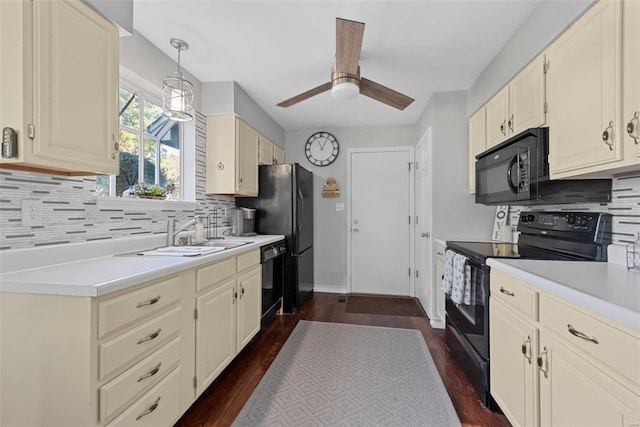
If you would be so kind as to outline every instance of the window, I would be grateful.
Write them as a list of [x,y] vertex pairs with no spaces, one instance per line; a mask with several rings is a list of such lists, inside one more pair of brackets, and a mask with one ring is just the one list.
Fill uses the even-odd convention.
[[160,102],[156,102],[144,93],[131,90],[125,87],[121,87],[119,92],[120,108],[119,112],[120,134],[120,172],[118,176],[99,176],[96,185],[96,191],[98,195],[109,196],[121,196],[134,185],[141,182],[158,185],[166,190],[168,200],[181,200],[181,135],[179,122],[169,120],[163,116]]

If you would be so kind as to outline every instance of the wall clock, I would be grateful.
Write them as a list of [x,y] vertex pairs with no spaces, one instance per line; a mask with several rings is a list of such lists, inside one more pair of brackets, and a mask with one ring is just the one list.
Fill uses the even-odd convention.
[[305,146],[305,154],[310,163],[317,166],[326,166],[332,163],[337,158],[339,151],[339,145],[337,139],[331,134],[327,132],[317,132],[309,137]]

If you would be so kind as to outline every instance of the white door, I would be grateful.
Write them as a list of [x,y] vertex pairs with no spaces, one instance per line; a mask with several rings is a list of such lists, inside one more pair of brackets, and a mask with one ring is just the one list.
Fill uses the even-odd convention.
[[412,147],[400,147],[396,148],[379,148],[360,150],[349,150],[349,220],[350,290],[354,293],[361,293],[409,296],[413,294],[411,277],[412,211],[413,180],[409,165],[413,155]]
[[433,319],[434,307],[435,307],[431,282],[429,279],[432,275],[430,228],[430,194],[429,181],[428,158],[429,146],[431,143],[431,128],[428,128],[426,133],[416,146],[415,180],[416,193],[415,200],[415,279],[416,295],[420,300],[429,318]]

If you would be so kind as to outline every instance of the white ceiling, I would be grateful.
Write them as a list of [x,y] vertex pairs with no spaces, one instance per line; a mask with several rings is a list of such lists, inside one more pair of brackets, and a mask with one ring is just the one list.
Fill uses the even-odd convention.
[[[296,129],[415,124],[433,92],[467,89],[542,0],[400,1],[252,1],[134,0],[134,28],[175,60],[176,52],[169,44],[169,38],[178,37],[188,42],[191,48],[182,54],[181,64],[202,82],[235,81],[275,120],[286,130]],[[366,23],[360,63],[362,76],[416,99],[406,110],[400,111],[363,96],[351,101],[335,101],[328,91],[288,108],[276,107],[278,102],[329,81],[335,53],[335,20],[336,16]]]

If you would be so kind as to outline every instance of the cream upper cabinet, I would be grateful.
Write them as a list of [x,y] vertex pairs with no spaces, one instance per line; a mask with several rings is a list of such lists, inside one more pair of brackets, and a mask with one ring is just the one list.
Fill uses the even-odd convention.
[[486,115],[486,149],[490,148],[529,128],[542,126],[546,123],[545,102],[545,58],[542,54],[528,65],[510,81],[508,85],[499,92],[485,105]]
[[508,126],[507,126],[509,106],[509,93],[508,86],[499,92],[485,105],[486,117],[486,150],[502,142],[508,138]]
[[17,132],[17,158],[0,159],[1,167],[27,168],[65,174],[117,174],[119,170],[118,127],[119,37],[117,27],[80,0],[60,1],[33,0],[24,2],[12,1],[0,1],[0,42],[2,46],[2,57],[10,60],[2,60],[0,86],[3,95],[0,101],[0,126],[12,128]]
[[640,1],[625,1],[623,5],[623,88],[622,96],[623,100],[623,125],[625,154],[628,150],[632,163],[640,163]]
[[485,150],[486,125],[485,124],[485,108],[482,108],[469,118],[469,191],[472,195],[475,192],[476,156]]
[[509,116],[507,121],[507,125],[509,132],[509,136],[514,136],[527,129],[537,127],[544,125],[546,121],[545,90],[545,76],[546,68],[544,55],[540,55],[519,73],[508,85],[509,91]]
[[274,163],[274,144],[267,138],[260,134],[259,139],[259,165],[269,165]]
[[273,163],[276,164],[281,164],[285,163],[285,151],[278,146],[274,144],[273,151],[274,155],[274,159]]
[[258,196],[258,175],[257,171],[259,151],[259,134],[245,122],[234,116],[213,116],[207,118],[207,162],[206,193],[251,196]]
[[560,178],[575,175],[577,170],[593,167],[590,171],[609,168],[607,164],[622,159],[620,108],[621,72],[621,1],[601,0],[554,42],[547,51],[548,67],[547,77],[549,140],[549,159],[551,178]]

